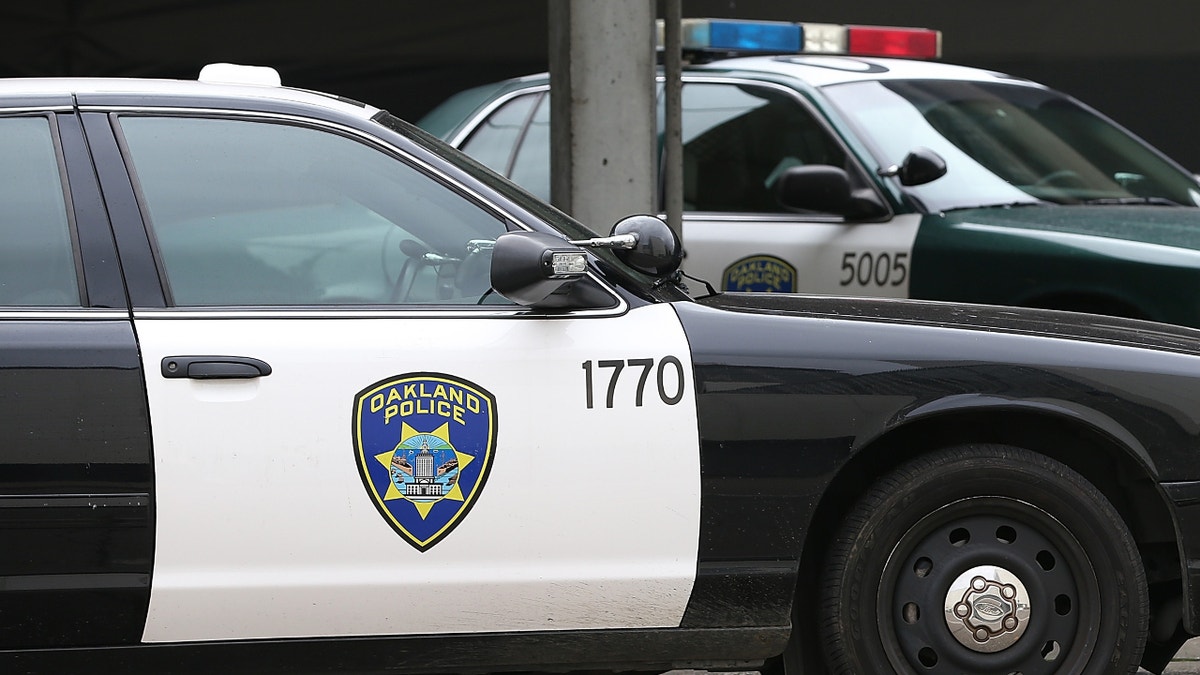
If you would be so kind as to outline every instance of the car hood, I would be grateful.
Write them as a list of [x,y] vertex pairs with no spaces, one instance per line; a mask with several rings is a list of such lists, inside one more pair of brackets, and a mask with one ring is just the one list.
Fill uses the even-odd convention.
[[998,207],[954,210],[941,214],[946,223],[952,226],[1017,229],[1052,237],[1056,235],[1080,235],[1188,249],[1200,250],[1200,208],[1185,207],[1128,205],[1118,206],[1030,206]]
[[1200,354],[1200,330],[1147,321],[1061,311],[928,301],[757,293],[724,293],[696,300],[698,304],[714,308],[743,312],[916,325],[963,328],[991,332],[1071,339],[1124,346],[1143,347],[1188,354]]

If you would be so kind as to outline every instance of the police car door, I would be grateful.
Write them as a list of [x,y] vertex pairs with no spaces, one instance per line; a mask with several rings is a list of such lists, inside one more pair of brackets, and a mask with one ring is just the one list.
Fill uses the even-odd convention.
[[853,168],[842,145],[793,90],[769,83],[717,78],[687,80],[682,91],[683,169],[687,272],[725,290],[907,297],[913,245],[920,217],[903,214],[885,222],[848,222],[836,214],[816,212],[787,212],[775,195],[776,184],[783,172],[792,167],[819,165]]
[[146,641],[678,626],[695,576],[699,517],[698,443],[688,346],[674,313],[668,306],[627,307],[614,292],[611,308],[552,317],[532,315],[488,291],[488,244],[505,230],[505,219],[431,167],[344,129],[273,119],[130,115],[116,121],[167,288],[165,308],[137,307],[134,319],[146,370],[155,459],[156,550]]

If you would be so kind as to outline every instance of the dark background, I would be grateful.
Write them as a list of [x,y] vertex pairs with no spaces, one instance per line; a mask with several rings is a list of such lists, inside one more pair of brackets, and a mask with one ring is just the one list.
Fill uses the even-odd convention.
[[[547,2],[562,0],[449,0],[418,2],[406,0],[53,0],[9,1],[0,10],[0,76],[158,76],[194,78],[204,63],[219,61],[275,66],[286,84],[327,91],[372,103],[414,121],[455,90],[494,80],[547,69]],[[1200,76],[1200,3],[1195,0],[1143,0],[1133,3],[1110,0],[1004,0],[683,0],[684,15],[932,27],[943,31],[944,61],[1000,70],[1046,83],[1084,100],[1167,152],[1193,171],[1200,171],[1200,134],[1194,129]]]

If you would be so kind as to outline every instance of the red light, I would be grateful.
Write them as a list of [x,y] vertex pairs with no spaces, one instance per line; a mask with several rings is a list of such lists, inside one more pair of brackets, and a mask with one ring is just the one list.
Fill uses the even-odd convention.
[[939,31],[924,29],[859,26],[849,26],[849,53],[854,55],[899,57],[932,59],[941,57],[941,36]]

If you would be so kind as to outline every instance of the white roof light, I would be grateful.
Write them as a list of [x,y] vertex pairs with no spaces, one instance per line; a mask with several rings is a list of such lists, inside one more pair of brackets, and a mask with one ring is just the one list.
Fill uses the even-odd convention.
[[838,24],[802,23],[804,40],[804,52],[811,53],[845,54],[848,48],[848,26]]
[[282,84],[280,75],[274,68],[262,66],[254,66],[226,63],[212,63],[204,66],[201,70],[198,78],[200,82],[227,84],[243,84],[278,87]]

